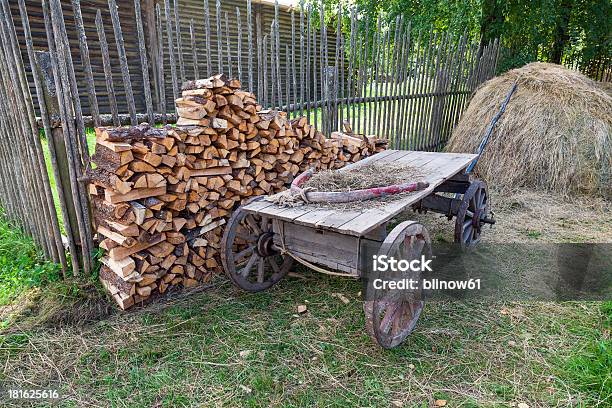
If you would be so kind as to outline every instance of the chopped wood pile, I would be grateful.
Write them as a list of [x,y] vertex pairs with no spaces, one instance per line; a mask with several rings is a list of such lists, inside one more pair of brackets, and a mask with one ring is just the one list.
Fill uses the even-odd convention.
[[101,281],[122,309],[145,300],[155,293],[163,293],[176,286],[190,287],[209,280],[212,274],[221,270],[219,254],[223,226],[233,210],[250,197],[283,191],[297,174],[311,167],[319,169],[335,169],[384,149],[385,144],[371,138],[361,138],[344,134],[335,134],[329,140],[308,123],[304,117],[288,121],[286,112],[263,111],[253,94],[240,89],[240,81],[217,75],[207,79],[185,82],[181,98],[175,100],[179,119],[176,127],[155,128],[145,124],[129,127],[96,129],[96,153],[91,157],[97,168],[88,171],[91,199],[100,246],[105,252],[100,273]]

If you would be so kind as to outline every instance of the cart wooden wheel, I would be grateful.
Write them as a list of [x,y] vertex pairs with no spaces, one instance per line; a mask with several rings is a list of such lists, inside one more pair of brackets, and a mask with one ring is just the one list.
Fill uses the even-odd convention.
[[[415,327],[424,305],[423,297],[421,291],[404,291],[397,290],[385,292],[374,300],[365,301],[364,306],[366,329],[371,338],[384,348],[389,349],[397,346],[402,343]],[[431,257],[431,239],[425,227],[420,223],[413,221],[407,221],[396,226],[384,241],[377,255],[385,255],[399,259],[411,260],[420,258],[422,254],[427,257]],[[394,277],[420,279],[420,272],[409,272]]]
[[221,243],[222,261],[225,272],[235,285],[249,292],[258,292],[269,288],[275,284],[287,274],[294,260],[288,256],[282,256],[275,248],[273,244],[272,219],[255,214],[249,213],[239,207],[232,215],[225,230]]
[[465,192],[456,217],[454,238],[455,242],[460,244],[462,248],[467,249],[473,248],[481,239],[482,227],[487,223],[493,225],[494,221],[491,217],[489,206],[489,199],[486,184],[482,181],[478,180],[474,180]]

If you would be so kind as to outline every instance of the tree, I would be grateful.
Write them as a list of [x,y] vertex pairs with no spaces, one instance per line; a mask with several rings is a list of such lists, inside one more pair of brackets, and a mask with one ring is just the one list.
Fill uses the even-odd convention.
[[551,48],[550,58],[550,62],[561,64],[561,60],[566,46],[570,39],[569,32],[569,24],[574,2],[570,0],[562,0],[560,4],[559,14],[558,14],[554,31],[554,37],[553,44]]
[[480,37],[479,56],[487,44],[495,39],[500,37],[503,31],[504,21],[503,5],[498,0],[482,0],[480,27]]

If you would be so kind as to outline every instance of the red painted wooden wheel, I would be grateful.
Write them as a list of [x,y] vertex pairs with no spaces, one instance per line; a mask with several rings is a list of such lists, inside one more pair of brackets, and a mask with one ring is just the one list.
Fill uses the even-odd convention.
[[[412,291],[408,293],[397,290],[380,293],[375,300],[369,300],[364,302],[366,329],[371,338],[384,348],[388,349],[398,346],[411,334],[415,327],[424,305],[423,297],[421,291]],[[426,229],[422,224],[412,221],[407,221],[396,226],[384,241],[377,255],[385,255],[399,259],[411,260],[420,258],[422,254],[427,257],[431,257],[431,239]],[[394,277],[420,279],[420,272],[410,272]]]

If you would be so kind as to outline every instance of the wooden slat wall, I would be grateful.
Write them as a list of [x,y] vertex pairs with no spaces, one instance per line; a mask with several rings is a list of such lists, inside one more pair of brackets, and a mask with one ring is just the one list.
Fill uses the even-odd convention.
[[[95,22],[95,16],[98,9],[102,11],[105,29],[111,57],[115,90],[120,113],[127,113],[128,110],[115,41],[107,0],[81,0],[83,19],[90,51],[92,68],[95,82],[97,97],[101,113],[110,113],[110,107],[105,85],[104,73],[101,54]],[[139,52],[133,3],[132,1],[118,1],[119,13],[135,100],[135,106],[139,112],[146,112],[145,106],[142,75],[140,65]],[[82,106],[85,116],[90,114],[89,103],[86,89],[85,76],[81,63],[78,38],[75,28],[72,6],[70,0],[63,0],[62,5],[75,68],[75,73],[78,81]],[[30,21],[35,49],[48,50],[43,19],[42,8],[42,2],[35,0],[27,0],[26,4]],[[36,94],[27,55],[23,30],[20,21],[18,4],[10,2],[20,45],[26,66],[31,92],[34,98]]]
[[[120,114],[128,112],[116,45],[107,0],[81,0],[81,6],[90,54],[100,113],[110,114],[110,106],[106,89],[99,42],[95,24],[95,13],[101,9],[112,63],[114,85]],[[215,74],[218,66],[215,0],[210,0],[211,38],[211,50],[206,50],[204,32],[204,9],[202,0],[178,0],[184,66],[187,79],[194,79],[193,61],[189,28],[190,20],[193,18],[200,77],[207,77],[207,61],[209,57]],[[236,8],[240,8],[242,32],[241,50],[242,80],[247,88],[249,47],[247,32],[247,2],[242,0],[221,0],[223,63],[227,74],[227,38],[225,30],[225,12],[228,16],[228,22],[233,75],[238,76],[238,33],[236,19]],[[129,0],[117,0],[137,112],[146,112],[133,2]],[[76,72],[84,115],[90,115],[84,72],[81,68],[81,60],[78,45],[78,37],[74,24],[72,5],[69,0],[63,0],[62,4]],[[262,35],[269,34],[275,11],[273,4],[252,3],[254,91],[256,87],[257,70],[261,70],[263,62],[257,61],[256,14],[260,14]],[[47,44],[40,0],[26,0],[35,49],[47,50]],[[286,62],[285,45],[291,45],[291,14],[287,8],[281,7],[279,12],[280,58],[281,87],[286,90]],[[165,18],[163,22],[166,97],[168,110],[173,112],[172,87]],[[150,30],[151,20],[147,19],[148,6],[159,3],[164,17],[164,0],[142,1],[145,32]],[[334,58],[336,46],[336,34],[331,28],[328,32],[328,43],[329,55]],[[149,56],[151,79],[156,59],[152,50],[151,37],[147,37],[147,52]],[[300,61],[299,48],[299,11],[295,11],[296,46],[296,61]],[[24,58],[27,64],[25,41],[21,24],[16,24],[18,37]],[[32,94],[35,98],[35,91],[30,66],[25,64]],[[11,2],[11,10],[15,21],[20,22],[18,4]],[[270,93],[272,80],[270,66],[267,73]],[[175,48],[176,65],[178,63],[178,54]],[[170,0],[172,12],[174,3]],[[268,65],[270,51],[268,46]],[[320,89],[316,93],[322,95]]]
[[[204,0],[178,0],[183,57],[187,79],[193,79],[194,72],[189,25],[193,18],[200,77],[206,77],[217,73],[218,62],[215,0],[209,0],[210,17],[211,49],[207,51],[205,41]],[[228,18],[233,77],[238,77],[238,34],[236,8],[240,10],[242,34],[241,47],[241,60],[243,88],[248,89],[248,64],[249,48],[247,32],[247,2],[243,0],[221,0],[222,60],[227,75],[227,41],[225,12]],[[253,63],[253,91],[257,91],[257,70],[262,71],[263,61],[257,61],[257,39],[256,14],[260,16],[262,37],[267,34],[269,44],[270,28],[275,16],[274,4],[258,3],[253,1],[252,7]],[[285,7],[280,6],[279,12],[280,62],[281,84],[284,93],[289,87],[293,93],[293,88],[287,86],[286,75],[287,68],[286,59],[286,45],[291,46],[291,12]],[[170,62],[167,41],[167,34],[163,0],[155,0],[162,10],[164,58],[167,107],[173,110],[171,73],[169,67]],[[296,64],[300,64],[299,31],[299,8],[294,11],[295,27],[295,52]],[[328,47],[331,65],[333,65],[336,51],[336,33],[331,27],[328,31]],[[271,97],[272,77],[270,63],[270,47],[268,43],[268,66],[267,70],[269,101]],[[213,72],[207,73],[207,58],[210,58]],[[172,11],[172,27],[175,27],[173,8],[174,2],[170,0]],[[175,47],[175,63],[178,64],[178,53]],[[263,101],[263,96],[258,95],[259,100]],[[320,89],[316,93],[322,95]],[[176,34],[173,40],[176,44]],[[282,99],[286,99],[285,92]]]

